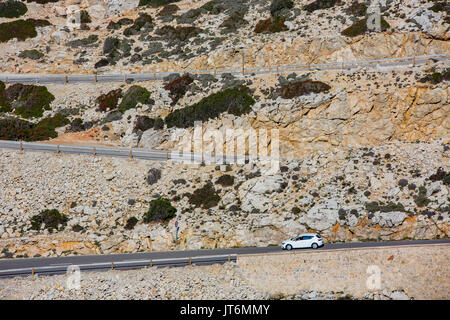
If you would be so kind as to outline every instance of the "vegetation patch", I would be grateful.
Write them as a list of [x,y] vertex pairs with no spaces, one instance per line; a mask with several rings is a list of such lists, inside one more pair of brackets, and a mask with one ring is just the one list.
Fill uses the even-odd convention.
[[10,112],[11,110],[11,106],[6,96],[6,92],[5,88],[6,88],[5,84],[1,81],[0,82],[0,112]]
[[173,40],[186,41],[191,38],[195,37],[204,30],[201,29],[193,26],[179,26],[175,27],[167,25],[161,28],[156,30],[155,32],[156,34],[164,37],[169,40]]
[[426,82],[433,84],[438,84],[442,82],[443,81],[450,81],[450,68],[448,68],[440,72],[432,72],[419,80],[419,82],[425,83]]
[[21,41],[23,41],[29,38],[33,38],[37,36],[37,32],[34,25],[29,22],[30,21],[20,20],[15,21],[2,23],[0,25],[0,42],[6,42],[10,40],[15,38]]
[[247,24],[247,22],[244,18],[243,13],[241,12],[236,11],[231,15],[223,21],[223,23],[218,27],[222,28],[221,34],[225,34],[232,33],[237,31],[240,27],[242,27]]
[[22,51],[19,55],[19,57],[24,58],[26,58],[36,60],[41,59],[44,55],[43,53],[37,50],[33,49],[34,50],[26,50]]
[[120,29],[124,26],[127,25],[131,25],[133,24],[133,20],[128,18],[122,18],[116,22],[112,21],[108,24],[107,29],[110,30],[116,30]]
[[217,206],[218,202],[220,201],[220,197],[214,188],[211,182],[208,182],[205,186],[201,188],[194,191],[194,193],[187,195],[189,199],[189,203],[199,208],[208,209]]
[[346,9],[346,13],[353,16],[365,16],[367,12],[367,7],[365,3],[359,2],[359,0],[353,0],[353,1],[350,6]]
[[168,199],[162,198],[158,198],[150,202],[150,206],[149,210],[144,215],[143,221],[146,223],[155,222],[164,222],[171,219],[176,216],[177,208],[173,207]]
[[303,6],[303,9],[309,12],[312,12],[317,10],[328,9],[334,7],[334,6],[342,4],[342,1],[340,0],[316,0],[311,3],[307,5]]
[[292,0],[272,0],[270,7],[270,12],[272,16],[276,16],[277,14],[278,13],[284,9],[292,9],[294,6],[294,4]]
[[44,27],[53,25],[47,20],[41,19],[33,19],[31,18],[26,20],[27,21],[35,27]]
[[249,89],[245,87],[240,87],[236,88],[232,88],[216,93],[204,98],[199,102],[193,105],[180,109],[174,111],[165,118],[165,122],[168,127],[188,128],[194,126],[194,121],[206,121],[218,117],[221,113],[226,112],[238,116],[249,112],[255,101],[248,93]]
[[365,204],[365,207],[368,212],[373,213],[378,211],[383,212],[391,212],[396,211],[405,212],[405,210],[402,204],[400,203],[396,203],[390,202],[385,205],[383,203],[379,203],[374,201],[375,202],[369,202]]
[[103,112],[113,110],[117,108],[119,99],[122,97],[122,91],[119,87],[119,89],[113,90],[105,94],[100,95],[97,99],[97,101],[99,105],[99,110]]
[[[342,31],[341,34],[348,37],[353,37],[365,34],[365,33],[370,30],[367,28],[367,18],[358,21],[354,23],[354,24],[347,28]],[[382,18],[381,19],[381,31],[385,31],[390,28],[390,26],[387,21]]]
[[420,186],[417,194],[414,198],[414,201],[418,207],[423,207],[427,206],[430,201],[426,196],[427,192],[425,186]]
[[47,209],[32,217],[31,220],[31,229],[40,231],[43,224],[46,226],[44,228],[52,232],[54,229],[58,231],[63,229],[67,225],[68,218],[66,215],[62,214],[56,209],[51,210]]
[[145,13],[140,13],[139,17],[134,21],[133,25],[132,25],[124,30],[124,35],[127,36],[135,35],[139,34],[143,32],[148,32],[152,30],[154,26],[153,21],[151,16]]
[[10,0],[6,0],[8,1],[1,2],[0,5],[0,17],[9,18],[17,18],[25,14],[28,10],[26,5],[20,1]]
[[316,93],[327,92],[332,88],[325,83],[319,81],[305,80],[301,80],[299,81],[291,82],[287,84],[283,85],[277,90],[277,94],[281,96],[282,98],[287,99],[292,99],[292,98],[312,93]]
[[34,117],[37,118],[42,117],[44,110],[50,110],[50,104],[55,98],[47,89],[45,86],[40,86],[19,84],[15,84],[5,89],[6,97],[12,106],[14,106],[14,112],[19,115],[25,118],[30,118]]
[[153,8],[155,8],[167,5],[167,4],[179,2],[181,0],[140,0],[138,6],[149,6]]
[[165,6],[158,12],[158,16],[163,16],[163,17],[167,16],[171,16],[175,14],[180,8],[176,5],[172,4],[170,4]]
[[132,217],[128,219],[124,228],[127,230],[131,230],[134,229],[135,225],[137,224],[138,220],[136,217]]
[[174,105],[184,96],[187,91],[189,85],[194,81],[192,77],[188,74],[184,74],[183,76],[172,81],[171,81],[164,86],[164,89],[170,92],[170,96],[172,97],[172,105]]
[[123,97],[121,102],[118,108],[118,110],[122,113],[129,109],[135,108],[138,103],[145,104],[149,104],[153,101],[150,97],[150,92],[146,89],[142,87],[135,85],[131,87],[127,90],[127,91]]
[[94,44],[98,41],[98,36],[96,35],[91,35],[87,37],[88,38],[74,40],[67,42],[67,46],[69,46],[73,48],[86,47],[90,46]]
[[288,31],[288,27],[284,24],[285,20],[285,17],[281,16],[274,16],[276,17],[271,17],[267,19],[259,21],[256,25],[254,31],[256,33],[264,33],[262,32],[271,33],[275,33],[284,31]]
[[217,179],[216,184],[219,184],[225,187],[232,186],[234,184],[234,180],[235,180],[233,176],[226,174],[221,176]]

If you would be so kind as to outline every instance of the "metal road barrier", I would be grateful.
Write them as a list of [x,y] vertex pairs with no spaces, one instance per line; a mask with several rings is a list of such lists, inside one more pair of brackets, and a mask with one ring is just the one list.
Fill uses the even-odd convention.
[[78,265],[66,264],[51,266],[20,268],[0,270],[0,278],[4,278],[22,276],[49,275],[66,274],[69,267],[78,267],[80,271],[97,271],[120,270],[126,270],[139,269],[147,267],[179,267],[191,265],[196,266],[200,265],[223,264],[229,262],[237,262],[237,254],[231,254],[229,255],[221,255],[191,256],[179,258],[156,259],[144,260],[114,261],[101,263],[83,264]]
[[450,59],[450,53],[444,53],[422,56],[418,56],[395,58],[361,61],[350,61],[316,64],[280,65],[265,67],[246,67],[244,60],[241,67],[237,68],[202,70],[192,70],[157,72],[143,73],[109,74],[79,75],[35,75],[31,74],[19,75],[12,75],[4,74],[0,75],[0,81],[7,83],[27,83],[46,84],[57,83],[61,84],[84,83],[111,82],[133,82],[161,80],[167,76],[173,74],[181,74],[185,73],[198,74],[209,74],[215,77],[225,73],[230,73],[236,75],[255,74],[279,74],[288,72],[320,70],[342,70],[362,67],[395,66],[405,66],[409,65],[413,66],[425,63],[429,60],[446,60]]
[[0,148],[8,149],[26,152],[49,152],[59,154],[64,154],[87,155],[144,160],[163,161],[169,161],[198,164],[231,164],[235,163],[240,164],[244,164],[256,161],[275,161],[279,162],[283,160],[287,160],[287,158],[277,158],[247,155],[236,155],[216,154],[192,152],[153,150],[149,150],[126,148],[100,147],[96,146],[81,146],[54,144],[0,140]]

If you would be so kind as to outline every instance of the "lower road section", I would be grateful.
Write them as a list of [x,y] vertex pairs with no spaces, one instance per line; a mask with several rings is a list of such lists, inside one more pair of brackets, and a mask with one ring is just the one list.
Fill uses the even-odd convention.
[[[81,271],[96,271],[137,269],[147,267],[171,267],[191,265],[206,265],[236,261],[239,255],[272,253],[281,251],[281,247],[277,246],[272,246],[268,247],[255,247],[220,249],[195,250],[177,251],[155,252],[146,252],[127,254],[95,255],[61,257],[49,258],[26,258],[8,259],[0,260],[0,278],[4,277],[27,276],[35,274],[43,275],[64,274],[76,267]],[[324,245],[324,247],[315,250],[334,250],[343,249],[381,247],[412,245],[445,244],[450,244],[450,239],[433,240],[394,241],[372,242],[334,243]],[[312,249],[298,249],[301,250],[314,250]]]

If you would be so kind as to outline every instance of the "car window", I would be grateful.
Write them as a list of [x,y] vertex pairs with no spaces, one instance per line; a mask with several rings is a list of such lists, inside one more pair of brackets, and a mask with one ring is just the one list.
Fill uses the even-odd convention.
[[304,237],[300,236],[299,235],[296,239],[296,241],[303,240]]
[[312,239],[312,236],[305,236],[304,235],[303,240],[308,240]]

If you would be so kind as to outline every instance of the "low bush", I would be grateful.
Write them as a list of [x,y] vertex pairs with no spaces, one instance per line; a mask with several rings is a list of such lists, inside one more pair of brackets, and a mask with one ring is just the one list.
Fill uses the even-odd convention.
[[44,110],[50,110],[50,104],[55,98],[47,89],[45,86],[28,85],[20,84],[14,84],[7,88],[5,92],[7,98],[9,102],[15,106],[14,111],[16,114],[20,115],[25,118],[31,118],[33,117],[37,118],[42,117]]
[[119,89],[112,90],[109,92],[105,94],[100,95],[97,99],[97,101],[99,105],[99,110],[103,112],[114,110],[118,107],[118,102],[119,100],[122,96],[122,91],[119,87]]
[[337,5],[343,4],[341,0],[316,0],[311,3],[307,5],[303,6],[303,9],[309,12],[313,12],[313,11],[331,8]]
[[32,49],[34,50],[26,50],[22,51],[19,55],[19,57],[23,58],[27,58],[35,60],[41,59],[44,55],[42,52]]
[[136,121],[134,127],[134,131],[142,131],[142,132],[150,129],[154,127],[155,120],[149,117],[144,115],[142,116],[138,115],[136,118]]
[[283,85],[277,90],[277,94],[281,96],[282,98],[287,99],[292,99],[292,98],[312,93],[316,93],[327,92],[332,88],[325,83],[319,81],[305,80],[300,80]]
[[168,199],[162,198],[158,198],[150,202],[150,206],[149,211],[144,214],[143,222],[147,223],[154,222],[163,222],[171,219],[176,216],[177,208],[173,207]]
[[378,211],[383,212],[388,212],[399,211],[404,212],[405,210],[402,204],[400,203],[394,204],[396,203],[390,202],[385,205],[374,201],[375,202],[369,202],[365,204],[365,207],[368,212],[373,213]]
[[270,5],[270,12],[272,16],[274,16],[279,12],[284,9],[292,9],[294,5],[293,1],[291,0],[272,0],[271,4]]
[[93,127],[93,123],[89,121],[87,122],[82,122],[84,121],[80,118],[75,118],[70,124],[70,125],[66,130],[66,132],[79,132],[87,130]]
[[216,184],[219,184],[225,187],[232,186],[234,183],[234,177],[226,174],[221,176],[217,179]]
[[132,217],[128,219],[124,228],[127,230],[131,230],[134,229],[135,225],[137,224],[138,220],[136,217]]
[[288,27],[284,24],[285,20],[285,17],[281,16],[275,16],[264,20],[260,20],[256,25],[254,31],[256,33],[261,33],[265,32],[270,33],[275,33],[284,31],[288,31]]
[[73,48],[86,47],[90,46],[94,44],[98,41],[98,36],[96,35],[91,35],[87,37],[88,38],[74,40],[67,42],[67,46],[69,46]]
[[145,13],[140,13],[139,17],[134,21],[133,25],[132,25],[124,30],[124,34],[125,36],[136,35],[142,32],[149,31],[150,31],[154,28],[152,17],[149,15]]
[[10,112],[11,110],[11,106],[6,96],[6,92],[5,88],[6,88],[5,84],[1,81],[0,82],[0,112]]
[[129,109],[135,108],[138,103],[145,104],[150,104],[153,100],[150,99],[150,92],[146,89],[142,87],[135,85],[131,87],[127,90],[127,91],[123,97],[121,102],[118,108],[118,110],[122,113]]
[[180,8],[176,5],[172,4],[170,4],[165,6],[158,12],[158,16],[171,16],[175,14]]
[[223,21],[223,23],[218,27],[222,28],[221,34],[225,34],[232,33],[236,32],[239,28],[247,24],[247,22],[244,18],[243,14],[240,12],[236,11]]
[[0,17],[9,18],[16,18],[21,16],[25,14],[28,10],[26,5],[20,1],[10,0],[6,0],[8,1],[1,2],[0,5]]
[[212,184],[209,182],[203,187],[194,191],[194,193],[188,195],[189,203],[199,208],[200,207],[204,209],[208,209],[217,206],[218,202],[220,201],[220,197],[217,193]]
[[419,82],[425,83],[423,82],[428,82],[432,84],[437,84],[442,82],[443,81],[450,81],[450,68],[448,68],[440,72],[433,72],[420,79]]
[[146,181],[149,185],[153,185],[154,184],[159,180],[161,179],[161,170],[156,168],[151,168],[148,173],[146,177]]
[[41,19],[34,19],[30,18],[26,20],[26,21],[33,25],[35,27],[44,27],[53,25],[47,20]]
[[353,0],[353,1],[349,7],[345,10],[347,14],[354,16],[365,16],[367,12],[367,8],[366,4],[363,3],[358,0]]
[[15,38],[21,41],[23,41],[29,38],[33,38],[37,36],[37,32],[34,25],[29,22],[30,21],[20,20],[15,21],[2,23],[0,25],[0,42],[6,42],[10,40]]
[[123,18],[117,21],[118,22],[110,21],[110,22],[107,27],[108,30],[117,30],[121,28],[126,25],[131,25],[133,24],[133,20],[128,18]]
[[[347,28],[342,31],[341,34],[348,37],[353,37],[365,34],[368,30],[367,25],[367,18],[358,21],[354,23],[354,24]],[[382,18],[381,19],[381,31],[384,31],[390,28],[390,26],[387,21]]]
[[[67,224],[68,218],[66,215],[62,214],[56,209],[49,210],[47,209],[32,217],[31,220],[31,230],[40,230],[42,225],[45,224],[45,228],[51,232],[55,229],[57,231],[63,228]],[[61,225],[60,229],[57,228]]]
[[184,96],[187,91],[188,86],[194,81],[192,77],[188,74],[184,74],[183,76],[172,81],[168,83],[164,86],[164,89],[170,92],[170,96],[172,97],[172,105],[175,105],[178,101],[180,99]]
[[149,7],[155,8],[167,5],[168,4],[179,2],[181,0],[140,0],[138,6],[151,6]]
[[216,93],[204,98],[199,102],[193,105],[181,109],[177,109],[166,117],[165,120],[167,127],[189,128],[194,126],[194,121],[205,121],[218,117],[221,113],[226,112],[238,116],[249,112],[255,101],[248,93],[248,88],[244,87],[240,87],[236,88],[232,88]]
[[414,201],[418,207],[423,207],[427,206],[430,201],[426,196],[427,192],[425,186],[420,186],[417,194],[413,199],[414,199]]
[[200,7],[200,9],[202,9],[206,10],[209,14],[213,14],[215,15],[219,14],[225,10],[225,9],[220,0],[211,0]]
[[196,27],[190,26],[179,26],[175,27],[167,25],[156,30],[155,33],[169,40],[173,40],[186,41],[191,38],[195,37],[204,30],[201,29]]

